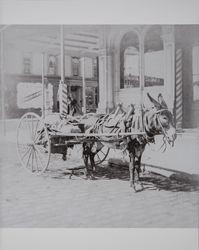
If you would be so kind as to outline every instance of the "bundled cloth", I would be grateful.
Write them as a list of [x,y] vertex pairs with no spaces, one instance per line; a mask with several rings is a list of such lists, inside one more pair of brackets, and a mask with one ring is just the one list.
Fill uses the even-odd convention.
[[79,125],[80,122],[72,116],[68,115],[67,117],[61,117],[59,113],[55,113],[47,116],[46,117],[44,122],[45,124],[51,132],[58,133],[80,133],[82,132],[78,125]]

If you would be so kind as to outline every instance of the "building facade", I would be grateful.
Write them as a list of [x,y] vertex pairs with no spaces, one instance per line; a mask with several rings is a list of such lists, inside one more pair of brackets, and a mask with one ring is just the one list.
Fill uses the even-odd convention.
[[165,99],[170,110],[174,112],[176,125],[179,128],[183,128],[198,127],[199,118],[199,98],[198,91],[199,69],[199,25],[137,25],[127,25],[119,26],[105,26],[102,31],[99,55],[99,112],[106,112],[112,110],[119,102],[126,106],[130,103],[139,104],[147,103],[146,93],[149,92],[155,97],[161,92]]
[[[7,117],[19,117],[24,113],[31,110],[37,112],[41,111],[42,101],[42,53],[22,53],[13,49],[6,53],[5,68],[5,80],[6,84],[5,88],[6,98],[6,109]],[[59,86],[61,77],[60,76],[60,55],[44,54],[44,76],[46,89],[50,86],[50,108],[51,112],[59,112]],[[65,56],[65,83],[68,89],[68,95],[77,100],[80,111],[82,107],[82,62],[81,58],[76,56]],[[85,64],[86,98],[86,106],[88,112],[95,112],[97,108],[98,98],[98,62],[96,57],[84,57]]]
[[[176,126],[180,128],[198,128],[199,117],[199,25],[108,25],[82,26],[69,28],[65,25],[68,32],[74,31],[66,36],[64,57],[65,65],[64,69],[65,81],[68,91],[77,101],[80,108],[82,107],[83,92],[86,91],[86,106],[87,112],[94,111],[105,113],[112,111],[121,102],[126,109],[129,104],[142,105],[149,105],[146,95],[147,91],[156,98],[158,94],[162,93],[169,108],[174,114]],[[58,39],[57,33],[44,34],[42,38],[37,35],[37,26],[33,32],[28,35],[36,37],[40,46],[33,44],[17,46],[15,40],[7,39],[10,44],[6,45],[5,62],[6,98],[5,108],[8,117],[19,116],[27,110],[38,110],[41,104],[33,104],[32,100],[38,98],[40,87],[36,87],[31,93],[32,84],[41,84],[42,70],[45,77],[45,83],[48,88],[48,96],[51,101],[50,112],[58,112],[59,86],[61,75],[61,61],[59,48],[60,44],[54,49],[55,44],[52,39]],[[50,46],[47,51],[40,48],[48,36]],[[24,100],[24,104],[17,102],[19,97]],[[20,91],[27,94],[22,97],[18,94]],[[86,83],[85,91],[83,77]],[[26,87],[27,92],[23,91]]]

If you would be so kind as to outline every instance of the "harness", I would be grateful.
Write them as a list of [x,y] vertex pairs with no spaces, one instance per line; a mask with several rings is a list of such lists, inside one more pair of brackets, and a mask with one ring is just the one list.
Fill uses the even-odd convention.
[[[114,131],[117,133],[121,132],[121,123],[123,122],[125,132],[134,132],[132,131],[146,132],[146,135],[138,135],[126,136],[127,141],[128,140],[132,140],[136,139],[140,144],[153,143],[154,143],[154,136],[159,134],[162,133],[163,135],[163,144],[161,147],[165,145],[166,148],[166,140],[169,144],[170,143],[167,137],[166,130],[163,126],[160,120],[160,115],[163,111],[167,111],[169,110],[164,108],[164,109],[157,110],[151,113],[151,117],[145,113],[145,115],[143,115],[143,109],[142,109],[136,113],[131,113],[133,114],[127,118],[129,119],[125,119],[126,112],[124,112],[114,125],[108,123],[115,118],[111,116],[115,114],[113,112],[110,114],[101,116],[92,127],[92,132],[99,132],[99,130],[102,134],[104,132],[104,128],[106,128],[110,129],[110,134]],[[153,118],[154,128],[150,126],[149,119]],[[121,137],[114,141],[118,141],[125,140],[125,137]],[[106,140],[109,141],[111,140]]]

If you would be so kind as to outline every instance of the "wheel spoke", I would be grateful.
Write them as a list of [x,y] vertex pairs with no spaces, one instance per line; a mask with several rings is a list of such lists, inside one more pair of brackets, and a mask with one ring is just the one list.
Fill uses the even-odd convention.
[[25,150],[29,148],[30,147],[25,144],[19,144],[18,142],[18,148],[22,149],[20,150],[23,151],[27,151]]
[[23,160],[28,153],[30,152],[31,148],[31,146],[29,146],[27,151],[25,153],[21,158]]
[[26,166],[28,167],[31,155],[32,155],[32,146],[30,152]]
[[105,157],[106,154],[101,150],[100,152],[104,154]]
[[36,148],[35,151],[35,160],[37,168],[37,172],[39,172],[38,162]]
[[44,153],[48,152],[46,148],[42,145],[37,144],[36,147],[43,153]]
[[44,169],[42,161],[40,157],[40,153],[36,147],[35,147],[37,155],[38,155],[38,158],[40,162],[42,169],[43,170]]
[[32,139],[31,128],[30,123],[28,122],[30,122],[27,116],[27,121],[29,134],[31,139]]
[[33,173],[34,170],[34,153],[35,155],[34,146],[32,149],[32,156],[31,167]]
[[101,160],[98,154],[97,155],[97,156],[99,160],[100,162]]
[[41,135],[41,131],[40,130],[36,138],[34,139],[34,143],[37,143],[37,141]]
[[36,141],[35,139],[36,135],[39,122],[39,120],[37,120],[36,127],[35,126],[34,136],[33,140]]

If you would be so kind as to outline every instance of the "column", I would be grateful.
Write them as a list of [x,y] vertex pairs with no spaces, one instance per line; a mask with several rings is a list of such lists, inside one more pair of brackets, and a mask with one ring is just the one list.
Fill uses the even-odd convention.
[[48,115],[52,114],[53,108],[53,85],[50,83],[49,83],[47,78],[46,77],[44,81],[45,87],[45,118]]
[[113,98],[113,93],[114,95],[113,90],[113,57],[114,51],[110,48],[107,52],[107,91],[108,89],[107,93],[108,101],[107,103],[108,107],[107,105],[108,112],[112,111],[114,107]]
[[114,105],[117,105],[120,101],[119,95],[120,89],[120,62],[121,64],[120,59],[120,47],[118,46],[113,55],[113,84],[114,82],[113,87],[113,101]]
[[183,117],[182,126],[185,128],[190,128],[192,125],[192,115],[193,95],[193,88],[192,69],[192,45],[191,43],[183,44],[183,54],[182,58],[183,62],[182,68],[183,86]]
[[44,71],[44,67],[45,61],[44,63],[45,59],[45,55],[46,54],[42,53],[42,118],[45,119],[45,77],[44,79],[45,75]]
[[67,115],[68,108],[67,103],[67,98],[68,92],[67,85],[65,81],[65,59],[64,42],[64,25],[61,25],[60,28],[60,50],[61,68],[61,79],[59,89],[59,111],[60,115]]
[[6,128],[5,111],[5,90],[4,73],[5,73],[4,70],[4,38],[3,31],[0,31],[0,61],[1,63],[0,68],[0,72],[1,80],[0,78],[1,86],[1,116],[3,124],[3,135],[7,134],[6,133]]
[[57,82],[54,82],[53,85],[53,112],[58,112],[58,86]]
[[113,102],[113,51],[108,42],[108,40],[110,33],[109,27],[104,25],[101,30],[100,36],[99,47],[100,47],[99,54],[99,100],[97,112],[100,113],[105,113],[110,112],[113,108],[114,107]]
[[105,113],[110,112],[113,108],[114,107],[113,102],[113,69],[112,71],[113,65],[113,51],[110,49],[101,49],[99,55],[99,96],[98,113]]
[[175,41],[174,30],[174,26],[170,25],[165,25],[162,30],[163,35],[162,35],[164,47],[164,98],[170,110],[173,111],[174,106],[175,92]]
[[140,106],[144,105],[143,104],[143,96],[145,80],[144,78],[145,72],[145,63],[144,46],[144,36],[142,35],[140,35],[139,40],[139,66],[140,70],[139,74],[140,82]]
[[86,89],[85,74],[85,57],[83,57],[81,58],[82,74],[82,112],[85,113],[86,113]]
[[187,28],[186,30],[183,26],[175,26],[176,48],[176,99],[175,104],[176,120],[176,124],[177,128],[190,128],[192,125],[192,115],[193,95],[193,82],[192,59],[193,61],[192,54],[192,48],[194,41],[193,39],[195,30]]

